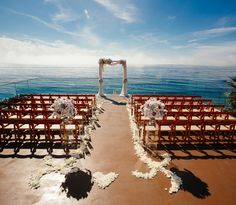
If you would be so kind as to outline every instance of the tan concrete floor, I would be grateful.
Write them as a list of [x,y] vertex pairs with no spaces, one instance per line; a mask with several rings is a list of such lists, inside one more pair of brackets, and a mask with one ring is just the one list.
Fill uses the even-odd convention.
[[[30,157],[30,149],[21,149],[17,156],[14,156],[14,150],[6,147],[0,154],[0,205],[52,204],[111,205],[147,204],[149,205],[160,204],[193,205],[198,204],[231,205],[235,204],[236,198],[235,189],[236,191],[236,175],[235,171],[236,167],[236,152],[228,147],[215,150],[211,149],[205,149],[201,151],[189,149],[189,154],[180,150],[172,150],[172,155],[174,158],[168,168],[175,168],[177,174],[183,179],[184,183],[183,187],[178,193],[170,195],[165,189],[170,187],[170,180],[165,177],[162,173],[158,173],[154,179],[150,180],[139,179],[131,175],[132,171],[137,169],[143,171],[148,171],[145,165],[134,155],[134,151],[129,123],[128,114],[125,105],[119,102],[124,99],[115,96],[107,96],[108,100],[103,104],[104,112],[99,117],[98,126],[92,135],[92,143],[91,156],[81,159],[79,164],[80,168],[91,170],[92,173],[99,171],[106,173],[114,171],[120,175],[110,186],[103,190],[98,188],[96,184],[93,185],[86,198],[82,198],[78,200],[72,197],[68,198],[65,193],[59,193],[61,181],[56,179],[61,175],[48,175],[41,179],[41,187],[36,190],[31,190],[28,185],[29,174],[45,166],[42,157],[48,152],[44,149],[37,149],[35,156]],[[56,160],[62,160],[63,156],[63,151],[54,149],[53,153]],[[78,190],[81,184],[77,181]],[[163,149],[157,153],[164,153]]]

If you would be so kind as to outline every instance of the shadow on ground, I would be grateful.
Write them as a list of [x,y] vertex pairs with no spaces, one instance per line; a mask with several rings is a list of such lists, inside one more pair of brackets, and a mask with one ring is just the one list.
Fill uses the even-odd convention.
[[124,106],[128,103],[124,102],[119,102],[110,98],[109,98],[106,96],[103,97],[103,98],[109,101],[113,104],[116,105]]
[[203,181],[192,173],[192,172],[186,169],[185,169],[182,171],[175,167],[173,167],[172,166],[171,171],[176,173],[182,180],[183,182],[181,189],[184,191],[190,192],[192,195],[198,198],[203,199],[211,195],[209,191],[209,188],[207,183]]
[[[236,145],[235,143],[229,144],[223,144],[217,143],[219,144],[171,144],[159,145],[158,148],[152,148],[152,151],[155,152],[161,151],[163,150],[170,154],[171,158],[174,159],[182,159],[186,160],[197,159],[235,159],[236,157]],[[201,154],[200,156],[198,155]]]
[[62,191],[66,192],[67,196],[68,197],[72,197],[78,200],[82,199],[87,197],[89,192],[91,191],[93,184],[92,179],[92,175],[90,171],[88,170],[83,171],[78,169],[76,169],[69,173],[65,176],[65,183],[64,181],[61,185]]
[[[66,146],[61,143],[32,143],[28,142],[20,143],[12,142],[6,143],[8,142],[4,143],[0,143],[0,158],[44,158],[47,154],[47,153],[51,155],[54,158],[66,158],[71,157],[71,156],[70,152],[80,147],[80,143],[78,144],[70,144]],[[90,151],[88,151],[93,149],[91,142],[92,141],[88,141],[88,145],[84,151],[84,158],[86,155],[90,155]],[[39,150],[46,150],[47,152],[43,154],[37,154],[38,149]],[[28,151],[26,150],[30,150],[30,154],[22,154],[21,151]],[[64,152],[59,153],[53,152],[55,150],[61,150]],[[10,153],[6,150],[11,150],[14,152]]]

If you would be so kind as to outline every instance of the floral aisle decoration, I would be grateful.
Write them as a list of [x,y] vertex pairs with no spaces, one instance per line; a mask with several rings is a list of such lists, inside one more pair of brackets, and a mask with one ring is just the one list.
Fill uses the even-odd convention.
[[129,114],[131,130],[132,132],[132,137],[134,145],[135,153],[142,162],[146,164],[150,169],[150,171],[145,173],[136,170],[131,173],[138,178],[149,179],[153,179],[156,175],[158,171],[162,172],[167,178],[170,178],[171,182],[171,186],[168,193],[172,193],[177,192],[182,184],[182,179],[179,177],[173,172],[165,168],[165,167],[169,165],[171,159],[168,153],[161,155],[163,159],[162,161],[158,162],[153,160],[149,157],[147,153],[142,146],[142,142],[138,134],[139,133],[138,128],[131,114],[131,109],[127,105],[127,110]]
[[96,184],[97,182],[97,184],[99,187],[100,188],[104,189],[112,183],[118,176],[118,174],[114,172],[111,172],[107,174],[103,174],[102,172],[95,172],[93,175],[93,179]]
[[53,117],[55,116],[59,118],[63,119],[64,122],[66,122],[70,119],[74,117],[77,113],[75,108],[75,104],[73,100],[72,99],[64,98],[57,98],[51,106],[51,107],[54,111],[53,113]]
[[[73,100],[68,98],[62,98],[58,97],[60,98],[55,99],[54,103],[52,104],[50,108],[54,110],[52,116],[52,117],[57,116],[55,117],[60,118],[64,121],[62,121],[62,125],[64,124],[68,124],[72,123],[70,121],[77,113],[75,108],[75,104]],[[69,137],[69,131],[67,131],[63,133],[63,140],[66,145],[68,145]],[[68,147],[67,150],[68,152]],[[72,132],[71,130],[70,132]]]
[[38,171],[30,176],[29,183],[30,188],[35,189],[39,188],[40,186],[40,180],[44,175],[49,174],[53,172],[55,173],[59,173],[63,175],[66,175],[72,168],[76,167],[77,162],[76,158],[72,157],[69,158],[64,160],[63,163],[55,163],[55,159],[54,161],[52,157],[48,155],[43,158],[45,165],[47,165],[47,167],[39,170]]
[[164,117],[163,116],[166,114],[165,105],[165,104],[155,98],[151,98],[145,102],[140,108],[141,111],[144,116],[149,118],[152,124],[153,119],[155,122],[155,118],[159,119]]

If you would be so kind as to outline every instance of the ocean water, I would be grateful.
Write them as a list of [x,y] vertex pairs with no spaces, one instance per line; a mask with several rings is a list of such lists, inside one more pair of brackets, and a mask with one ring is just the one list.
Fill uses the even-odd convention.
[[[128,66],[128,94],[171,94],[194,95],[200,95],[206,98],[212,99],[214,103],[226,104],[227,98],[226,94],[229,90],[228,83],[227,83],[230,77],[236,76],[236,67],[213,67],[191,66],[150,66],[136,67]],[[17,94],[34,93],[98,93],[98,67],[59,68],[45,67],[41,68],[37,67],[28,68],[20,67],[11,67],[4,68],[0,68],[0,99],[12,97]],[[120,93],[122,85],[122,70],[121,66],[106,66],[104,73],[104,93]]]

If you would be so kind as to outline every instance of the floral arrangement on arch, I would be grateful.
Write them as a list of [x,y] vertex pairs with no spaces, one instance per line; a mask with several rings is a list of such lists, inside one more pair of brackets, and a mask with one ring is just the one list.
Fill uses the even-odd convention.
[[151,118],[149,119],[157,118],[161,118],[166,114],[165,105],[165,104],[155,98],[151,98],[145,102],[145,104],[140,107],[142,114],[146,117]]
[[68,119],[73,118],[77,113],[74,104],[75,104],[73,100],[72,99],[64,98],[57,98],[51,106],[50,108],[54,109],[53,116],[55,116],[64,119]]

